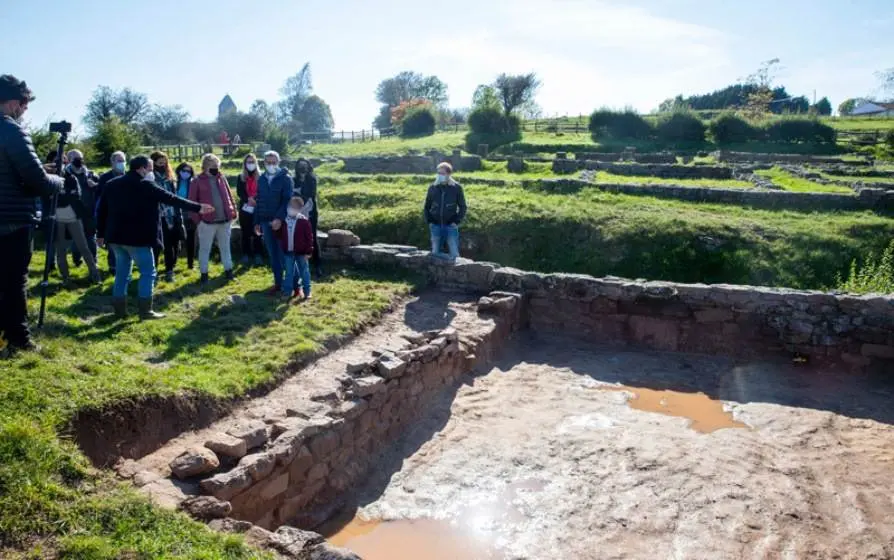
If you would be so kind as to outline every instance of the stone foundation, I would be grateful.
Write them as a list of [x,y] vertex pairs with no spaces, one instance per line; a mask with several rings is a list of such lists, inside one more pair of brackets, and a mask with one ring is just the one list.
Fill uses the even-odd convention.
[[668,179],[706,179],[723,180],[732,179],[734,169],[723,166],[691,166],[672,164],[618,163],[614,163],[592,160],[579,160],[555,159],[552,167],[553,173],[562,174],[568,174],[583,170],[602,170],[613,174],[627,176],[647,176]]
[[482,169],[482,157],[475,155],[463,155],[460,151],[456,151],[451,155],[437,153],[426,155],[390,156],[344,158],[344,172],[351,173],[371,174],[380,173],[405,174],[422,174],[433,175],[438,164],[445,161],[450,162],[455,171],[477,171]]
[[756,153],[744,152],[731,152],[723,150],[715,151],[715,156],[719,162],[730,163],[791,163],[802,164],[806,163],[815,164],[841,164],[865,166],[870,164],[867,160],[860,160],[848,161],[832,156],[822,156],[803,154]]

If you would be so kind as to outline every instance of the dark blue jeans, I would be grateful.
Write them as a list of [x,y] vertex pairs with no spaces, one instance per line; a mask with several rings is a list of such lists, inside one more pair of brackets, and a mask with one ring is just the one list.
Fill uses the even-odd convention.
[[274,279],[274,285],[281,288],[283,285],[283,275],[284,253],[281,246],[275,237],[271,224],[266,222],[261,224],[262,235],[264,244],[269,257]]
[[[459,232],[457,224],[451,224],[443,226],[436,224],[429,224],[431,239],[431,252],[433,256],[444,258],[444,257],[455,259],[459,257]],[[442,253],[444,241],[446,241],[448,247],[449,253],[447,254]]]

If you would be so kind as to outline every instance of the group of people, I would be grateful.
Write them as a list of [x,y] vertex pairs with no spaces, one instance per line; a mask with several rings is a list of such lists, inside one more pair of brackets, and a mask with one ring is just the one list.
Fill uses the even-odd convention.
[[[20,120],[35,96],[25,82],[5,74],[0,79],[0,262],[5,265],[0,275],[0,343],[14,351],[34,347],[27,322],[26,281],[33,250],[32,235],[40,216],[44,224],[56,223],[54,242],[47,252],[56,265],[65,284],[70,280],[66,254],[71,250],[74,261],[86,263],[91,281],[101,282],[96,248],[106,246],[108,270],[115,276],[111,299],[117,317],[127,316],[127,291],[134,263],[139,270],[138,301],[140,319],[164,317],[153,309],[153,294],[160,257],[164,257],[164,280],[173,281],[181,247],[185,249],[187,265],[192,270],[197,255],[202,286],[209,283],[209,261],[213,246],[217,244],[227,282],[235,277],[230,243],[231,225],[237,219],[241,229],[242,265],[263,265],[266,254],[274,281],[269,293],[302,302],[311,298],[311,268],[323,275],[317,234],[318,218],[317,179],[310,161],[303,158],[296,160],[294,176],[281,166],[280,154],[268,150],[261,161],[252,153],[244,157],[233,196],[217,155],[204,154],[199,173],[185,161],[173,169],[164,151],[130,158],[120,151],[110,157],[111,170],[98,176],[87,168],[82,152],[73,149],[62,157],[63,169],[56,169],[54,150],[42,165]],[[442,163],[425,199],[424,218],[429,225],[433,255],[451,259],[459,256],[459,226],[467,209],[462,187],[453,178],[450,163]],[[448,253],[441,252],[446,242]]]

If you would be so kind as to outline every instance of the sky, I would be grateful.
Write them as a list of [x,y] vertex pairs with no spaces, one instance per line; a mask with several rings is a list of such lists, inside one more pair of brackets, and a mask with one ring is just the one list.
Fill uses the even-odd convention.
[[543,83],[536,99],[546,116],[588,114],[596,107],[631,107],[644,112],[653,110],[666,98],[712,91],[741,80],[771,58],[782,60],[776,81],[794,95],[828,96],[835,107],[846,98],[877,94],[876,72],[894,66],[894,0],[762,0],[714,2],[707,0],[446,0],[440,3],[403,0],[327,0],[203,1],[189,0],[34,2],[2,0],[3,31],[0,35],[0,71],[26,80],[37,96],[25,119],[37,127],[51,120],[68,119],[78,126],[91,93],[100,85],[131,88],[147,94],[151,103],[181,105],[197,120],[214,120],[220,98],[229,93],[239,108],[246,111],[254,99],[277,100],[283,82],[310,61],[315,93],[331,104],[336,130],[368,129],[379,108],[373,93],[379,81],[405,70],[436,75],[447,84],[451,107],[469,107],[475,86],[492,81],[500,73],[536,72]]

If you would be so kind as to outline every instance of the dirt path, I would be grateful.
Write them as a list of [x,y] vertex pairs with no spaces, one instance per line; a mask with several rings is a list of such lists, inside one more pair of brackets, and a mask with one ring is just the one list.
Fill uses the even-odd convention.
[[[368,519],[422,521],[375,524],[354,523],[334,540],[368,558],[515,558],[831,558],[894,559],[894,391],[891,383],[874,385],[864,378],[833,378],[787,366],[759,364],[742,366],[720,359],[678,354],[638,353],[578,346],[565,341],[527,338],[518,342],[490,373],[473,379],[434,408],[428,420],[405,438],[361,494],[361,516]],[[727,403],[736,421],[748,426],[699,434],[682,418],[638,410],[628,404],[631,393],[607,389],[603,384],[703,392]]]

